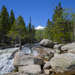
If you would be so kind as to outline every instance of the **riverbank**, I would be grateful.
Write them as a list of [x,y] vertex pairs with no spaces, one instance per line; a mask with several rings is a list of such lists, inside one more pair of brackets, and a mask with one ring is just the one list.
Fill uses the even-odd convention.
[[4,74],[7,75],[31,75],[29,74],[36,75],[72,75],[72,74],[74,75],[75,73],[75,43],[73,42],[74,43],[70,43],[63,45],[65,44],[61,44],[54,42],[53,42],[47,39],[45,39],[40,42],[40,43],[32,45],[31,44],[27,44],[24,46],[23,47],[21,51],[20,49],[17,53],[16,51],[13,62],[14,68],[11,73]]
[[0,75],[6,73],[11,72],[14,68],[13,64],[14,58],[12,55],[15,51],[15,54],[18,50],[18,48],[8,48],[6,49],[0,50]]

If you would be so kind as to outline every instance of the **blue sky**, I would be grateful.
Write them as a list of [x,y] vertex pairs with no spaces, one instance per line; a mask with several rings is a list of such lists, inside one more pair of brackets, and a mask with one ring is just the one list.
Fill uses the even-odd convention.
[[36,26],[35,27],[39,25],[45,26],[47,22],[48,18],[52,19],[52,17],[54,10],[56,6],[56,4],[57,6],[60,1],[61,1],[63,7],[66,8],[73,8],[71,9],[75,10],[74,7],[75,9],[75,0],[0,0],[0,9],[4,4],[7,8],[9,12],[12,8],[15,14],[16,18],[20,15],[23,17],[27,25],[28,23],[30,15],[32,18],[32,24]]

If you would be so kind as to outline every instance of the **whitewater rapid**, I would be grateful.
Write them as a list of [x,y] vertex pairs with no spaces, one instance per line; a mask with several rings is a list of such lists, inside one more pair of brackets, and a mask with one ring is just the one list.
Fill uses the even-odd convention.
[[13,55],[11,54],[17,50],[19,49],[17,48],[10,48],[6,49],[0,50],[0,75],[10,72],[14,69],[13,63],[14,59],[9,57],[11,57]]
[[[15,69],[14,68],[13,64],[14,60],[13,53],[17,51],[18,50],[20,49],[18,48],[8,48],[6,49],[0,50],[0,75],[11,72]],[[34,56],[38,55],[38,52],[35,50],[31,50],[32,47],[30,48],[31,45],[26,44],[22,49],[21,51],[25,54],[28,55],[28,54],[32,54]],[[38,46],[38,44],[34,44],[34,46]]]

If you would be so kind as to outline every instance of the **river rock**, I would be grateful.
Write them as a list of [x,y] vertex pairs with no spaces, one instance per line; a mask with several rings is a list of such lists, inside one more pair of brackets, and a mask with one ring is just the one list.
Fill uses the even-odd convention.
[[[53,75],[72,75],[73,74],[74,75],[75,74],[75,54],[72,54],[72,53],[58,54],[54,56],[50,61],[46,62],[45,66],[44,66],[44,69],[46,74],[48,73],[50,73],[50,72],[53,73]],[[48,72],[47,71],[48,71]],[[47,72],[47,73],[46,73]],[[48,75],[49,75],[49,74]]]
[[10,72],[12,73],[3,74],[6,75],[19,75],[19,72]]
[[50,62],[50,64],[53,70],[55,70],[55,72],[62,72],[66,71],[75,70],[75,54],[70,53],[66,53],[64,54],[59,54],[52,58]]
[[45,64],[44,60],[42,58],[38,57],[34,58],[34,64],[42,65]]
[[3,74],[6,75],[46,75],[44,74],[38,74],[40,73],[35,74],[31,73],[21,72],[10,72],[12,73]]
[[[33,55],[38,58],[38,57],[42,58],[46,60],[50,60],[54,55],[56,51],[52,49],[43,47],[34,47],[32,48],[33,52]],[[36,58],[36,60],[37,60],[37,59]]]
[[34,65],[21,66],[19,66],[19,72],[23,72],[24,71],[26,73],[33,74],[37,74],[41,72],[40,65],[36,65],[32,64]]
[[59,49],[60,50],[63,45],[64,44],[55,44],[53,48],[55,49]]
[[33,58],[33,56],[29,55],[24,55],[24,53],[22,52],[17,52],[15,55],[14,62],[14,66],[24,66],[29,64],[33,64],[34,63]]
[[67,52],[72,53],[74,52],[75,54],[75,42],[71,43],[69,43],[62,46],[61,49],[61,53],[69,53]]
[[51,40],[45,39],[42,40],[42,42],[41,40],[39,44],[42,46],[46,47],[53,48],[54,44]]
[[75,49],[75,43],[70,43],[68,44],[67,44],[61,47],[61,50],[68,50]]
[[6,75],[30,75],[28,73],[24,72],[10,72],[12,73],[3,74]]
[[34,56],[36,54],[35,51],[37,51],[38,55],[37,53],[38,56],[39,54],[42,55],[50,53],[50,52],[55,53],[55,50],[53,49],[40,46],[41,47],[33,47],[32,49],[34,54],[35,53]]
[[44,69],[50,69],[51,68],[50,61],[47,61],[44,66]]
[[72,53],[75,54],[75,49],[70,49],[72,50],[68,50],[68,53]]

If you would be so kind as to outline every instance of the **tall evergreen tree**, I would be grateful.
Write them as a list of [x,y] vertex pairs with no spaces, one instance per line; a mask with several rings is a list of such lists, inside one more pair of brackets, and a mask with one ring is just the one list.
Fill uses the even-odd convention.
[[51,39],[51,29],[53,24],[52,23],[48,18],[48,20],[47,25],[45,29],[45,38]]
[[64,42],[65,38],[65,31],[64,33],[65,27],[65,22],[63,18],[63,15],[64,11],[61,5],[61,3],[59,3],[58,6],[57,5],[54,13],[53,18],[54,25],[52,30],[53,34],[53,40],[56,41],[60,42]]
[[33,42],[32,41],[32,26],[31,22],[31,18],[30,16],[29,24],[28,25],[28,29],[27,27],[28,31],[27,38],[29,43]]
[[15,21],[15,16],[13,10],[11,10],[9,18],[10,28],[10,30],[13,25]]
[[12,38],[12,40],[17,40],[15,41],[21,44],[23,39],[24,42],[26,34],[26,30],[25,23],[22,16],[19,16],[15,22],[14,22],[13,26],[12,26],[10,31],[9,32],[8,36]]
[[35,28],[33,24],[32,27],[32,43],[35,39]]
[[34,38],[35,38],[35,29],[31,22],[31,18],[30,16],[29,25],[28,23],[28,27],[27,30],[28,28],[27,38],[29,43],[32,43]]
[[53,36],[52,40],[56,41],[61,43],[64,42],[65,38],[64,28],[65,28],[64,20],[62,18],[58,18],[55,22],[53,28],[51,30]]
[[17,25],[17,30],[19,35],[18,36],[19,40],[21,41],[25,39],[26,33],[26,26],[22,16],[19,16],[17,19],[16,23]]
[[9,31],[7,35],[11,40],[10,39],[10,44],[16,44],[18,42],[16,41],[19,34],[18,33],[17,29],[16,20],[13,24],[13,25]]
[[1,13],[0,26],[1,26],[0,33],[0,34],[2,38],[2,40],[0,41],[5,42],[6,40],[6,34],[8,33],[9,29],[9,15],[7,10],[5,6],[3,6],[1,12]]
[[31,33],[32,27],[31,20],[31,16],[30,19],[28,27],[28,32]]
[[59,18],[63,17],[63,12],[64,10],[61,5],[61,2],[59,2],[58,7],[57,5],[55,11],[54,9],[53,21],[55,21]]
[[[61,43],[66,42],[70,42],[71,40],[71,33],[72,35],[71,31],[72,32],[70,28],[71,28],[71,23],[68,19],[64,17],[65,15],[64,16],[64,11],[61,5],[61,3],[58,3],[60,4],[56,7],[53,17],[54,26],[52,28],[53,39],[54,41],[63,42]],[[69,16],[69,15],[68,14],[68,16]]]

